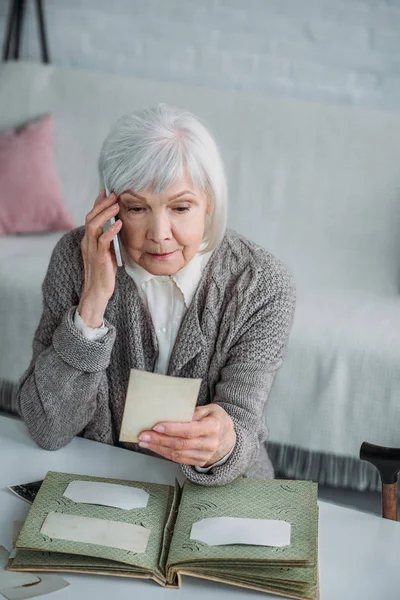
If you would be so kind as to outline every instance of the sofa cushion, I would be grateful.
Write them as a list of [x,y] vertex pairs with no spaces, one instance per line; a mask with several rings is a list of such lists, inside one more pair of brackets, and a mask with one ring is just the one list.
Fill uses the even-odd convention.
[[60,184],[54,160],[53,137],[53,121],[51,115],[46,115],[20,128],[11,129],[0,133],[0,235],[20,233],[51,231],[65,231],[73,228],[74,224],[63,202]]

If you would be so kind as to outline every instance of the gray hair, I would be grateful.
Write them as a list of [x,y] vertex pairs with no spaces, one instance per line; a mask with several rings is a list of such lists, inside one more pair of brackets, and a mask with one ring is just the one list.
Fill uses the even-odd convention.
[[103,144],[98,163],[101,178],[107,187],[118,195],[131,187],[137,191],[151,189],[156,193],[162,192],[184,176],[184,169],[188,173],[195,187],[205,191],[213,208],[212,213],[207,219],[204,236],[200,252],[208,252],[217,247],[225,234],[227,219],[227,186],[222,161],[216,143],[203,123],[190,112],[159,103],[156,107],[142,110],[120,117],[110,131]]

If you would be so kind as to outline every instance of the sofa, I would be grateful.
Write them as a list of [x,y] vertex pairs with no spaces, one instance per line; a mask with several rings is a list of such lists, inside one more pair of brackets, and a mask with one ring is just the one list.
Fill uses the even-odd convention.
[[[400,446],[400,115],[319,104],[246,93],[119,76],[25,62],[9,62],[0,67],[0,129],[5,129],[49,112],[54,116],[56,161],[66,205],[78,225],[82,224],[100,188],[96,163],[101,144],[113,121],[122,114],[160,101],[185,107],[205,120],[219,144],[227,173],[229,192],[229,226],[252,239],[283,260],[295,277],[297,288],[296,313],[284,362],[277,374],[267,403],[268,449],[278,475],[291,478],[308,478],[330,485],[375,490],[380,486],[379,475],[370,464],[358,460],[360,445],[364,440],[386,446]],[[41,285],[53,247],[64,232],[0,236],[0,405],[3,411],[15,411],[15,385],[30,362],[32,338],[41,314]]]

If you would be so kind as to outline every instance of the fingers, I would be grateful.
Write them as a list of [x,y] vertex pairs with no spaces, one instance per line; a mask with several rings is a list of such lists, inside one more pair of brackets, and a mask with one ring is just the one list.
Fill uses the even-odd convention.
[[172,461],[183,464],[190,464],[196,466],[203,466],[219,453],[223,456],[227,453],[234,443],[235,436],[231,419],[224,409],[214,402],[204,406],[196,407],[193,419],[190,423],[172,422],[165,422],[159,423],[150,431],[143,431],[139,437],[139,446],[146,448]]
[[196,408],[194,417],[192,421],[188,423],[172,422],[165,422],[157,424],[150,433],[158,432],[167,435],[167,436],[180,437],[191,439],[203,436],[218,434],[220,429],[220,420],[212,414],[210,414],[210,410],[203,410],[208,407],[198,407],[201,411]]
[[168,448],[182,452],[197,450],[208,452],[214,452],[218,444],[218,440],[217,436],[213,435],[198,437],[191,439],[180,437],[173,437],[153,432],[149,433],[148,432],[140,434],[139,438],[141,447],[147,447],[147,444],[157,445],[164,448]]
[[109,196],[106,196],[104,188],[102,189],[96,199],[92,208],[88,214],[87,212],[86,219],[86,224],[90,223],[93,219],[106,209],[116,203],[117,197],[113,191]]
[[87,225],[99,214],[105,209],[109,207],[116,202],[116,198],[115,194],[111,194],[107,198],[103,190],[102,190],[96,199],[92,208],[86,215],[85,224]]
[[84,291],[86,302],[97,304],[99,298],[103,298],[103,304],[109,300],[115,288],[117,265],[114,249],[111,242],[122,227],[122,221],[118,220],[103,232],[103,226],[110,220],[118,215],[119,207],[116,194],[112,193],[107,197],[103,188],[95,200],[92,210],[86,215],[85,224],[85,232],[81,242],[81,248],[85,272]]
[[113,191],[107,196],[105,192],[104,187],[99,193],[89,214],[92,217],[96,216],[100,212],[106,207],[112,204],[116,200],[117,196]]
[[106,252],[110,249],[110,245],[113,239],[117,233],[121,230],[122,226],[122,221],[118,219],[115,223],[108,228],[98,239],[98,250]]
[[183,452],[154,444],[146,445],[146,448],[167,459],[180,464],[186,464],[203,467],[209,461],[212,455],[210,452],[197,450]]
[[[87,215],[86,220],[86,230],[90,237],[97,239],[102,233],[102,228],[108,220],[117,215],[120,209],[119,204],[115,202],[116,198],[114,194],[114,204],[105,206],[101,205],[98,206],[103,209],[99,212],[92,212]],[[93,215],[90,217],[91,213]]]
[[208,462],[218,449],[219,443],[219,425],[218,420],[211,416],[201,421],[193,421],[190,423],[164,423],[165,429],[165,433],[161,433],[153,430],[141,432],[139,446],[146,448],[171,460],[183,464],[194,464],[201,466]]
[[197,406],[195,409],[194,415],[192,420],[197,421],[202,419],[214,413],[214,409],[218,405],[211,403],[210,404],[201,406]]
[[[89,254],[93,255],[98,252],[100,238],[103,234],[103,227],[110,218],[116,217],[119,211],[119,205],[115,202],[111,205],[109,205],[104,208],[104,203],[100,203],[96,210],[95,208],[86,216],[85,229],[85,245]],[[110,242],[121,227],[121,223],[116,227],[107,229],[108,234],[101,240],[102,247],[110,248]],[[112,196],[115,201],[116,197],[113,193],[109,198]],[[97,211],[102,208],[101,212]]]

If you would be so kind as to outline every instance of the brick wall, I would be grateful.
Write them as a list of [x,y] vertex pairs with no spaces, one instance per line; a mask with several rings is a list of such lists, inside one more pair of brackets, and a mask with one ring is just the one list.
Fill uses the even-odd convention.
[[[400,0],[112,0],[44,0],[48,28],[51,57],[53,63],[150,78],[257,91],[332,103],[349,104],[392,110],[400,109]],[[39,59],[39,53],[33,7],[30,1],[27,14],[22,59]],[[0,8],[0,27],[2,44],[7,13],[7,3],[2,1]]]

